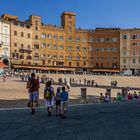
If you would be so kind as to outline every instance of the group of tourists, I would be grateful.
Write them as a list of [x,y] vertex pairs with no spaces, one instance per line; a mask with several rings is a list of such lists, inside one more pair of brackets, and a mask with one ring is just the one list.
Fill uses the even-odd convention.
[[[45,85],[44,90],[44,101],[45,105],[47,108],[48,116],[51,116],[52,114],[52,110],[55,104],[56,106],[56,116],[61,116],[61,118],[66,118],[66,114],[68,103],[68,92],[66,90],[65,86],[63,86],[59,85],[55,93],[54,89],[52,85],[52,82],[49,80],[48,80]],[[35,73],[31,73],[31,77],[29,79],[27,83],[27,87],[29,95],[29,100],[28,105],[31,109],[31,114],[34,114],[35,112],[35,107],[38,106],[39,98],[39,92],[40,84],[38,76],[36,79]]]
[[138,95],[135,90],[133,94],[129,92],[126,94],[121,94],[120,91],[117,95],[116,100],[119,101],[127,101],[131,100],[140,99],[140,91]]
[[91,80],[84,78],[83,80],[81,79],[78,80],[74,78],[70,78],[70,81],[69,79],[70,84],[80,84],[81,85],[82,84],[87,85],[91,86],[89,85],[94,86],[95,85],[96,87],[97,83],[95,83],[95,80]]
[[110,94],[107,93],[106,92],[104,97],[103,93],[100,93],[100,101],[101,103],[106,102],[110,102],[111,100],[116,101],[127,101],[131,100],[140,99],[140,91],[138,95],[135,90],[133,94],[129,92],[127,94],[123,94],[119,92],[117,93],[117,97],[116,98],[112,98],[112,100]]

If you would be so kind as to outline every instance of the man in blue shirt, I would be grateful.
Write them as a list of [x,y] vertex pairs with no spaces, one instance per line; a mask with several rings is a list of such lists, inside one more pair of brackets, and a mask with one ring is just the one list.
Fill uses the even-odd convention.
[[62,87],[61,98],[61,118],[66,118],[66,114],[68,103],[68,93],[69,92],[65,91],[65,87]]

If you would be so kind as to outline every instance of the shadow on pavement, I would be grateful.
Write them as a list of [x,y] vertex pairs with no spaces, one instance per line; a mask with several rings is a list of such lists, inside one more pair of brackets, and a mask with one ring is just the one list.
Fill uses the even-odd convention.
[[[0,108],[18,108],[27,107],[28,99],[23,99],[9,100],[1,100],[0,98]],[[80,97],[81,99],[80,95],[76,96],[70,96],[75,99],[69,99],[69,103],[70,105],[73,104],[81,104],[81,100]],[[90,103],[97,103],[99,101],[99,97],[97,96],[88,95],[87,98],[87,102]],[[41,99],[39,101],[39,106],[42,106],[40,107],[44,106],[44,101],[45,100]]]

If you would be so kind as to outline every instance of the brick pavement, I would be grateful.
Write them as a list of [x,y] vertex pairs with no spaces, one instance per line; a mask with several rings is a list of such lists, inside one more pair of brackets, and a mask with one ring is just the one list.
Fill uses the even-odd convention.
[[45,109],[39,109],[34,116],[30,115],[29,110],[24,109],[20,110],[0,111],[0,139],[5,140],[62,140],[140,140],[140,132],[139,134],[140,126],[140,101],[135,101],[131,102],[117,103],[103,104],[99,104],[89,105],[83,106],[69,107],[68,112],[68,118],[63,120],[60,118],[53,115],[50,119],[47,115]]

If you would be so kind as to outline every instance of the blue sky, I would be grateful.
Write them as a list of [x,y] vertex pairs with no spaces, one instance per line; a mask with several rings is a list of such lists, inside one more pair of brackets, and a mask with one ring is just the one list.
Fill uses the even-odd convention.
[[39,15],[42,17],[42,21],[45,23],[50,24],[60,25],[60,16],[63,11],[71,11],[76,12],[76,27],[81,27],[86,29],[90,29],[98,27],[116,27],[127,28],[140,27],[140,0],[0,0],[0,14],[7,13],[8,13],[19,16],[20,20],[24,20],[28,19],[29,15],[33,14],[35,15]]

